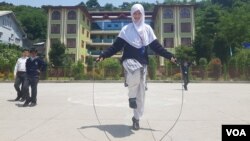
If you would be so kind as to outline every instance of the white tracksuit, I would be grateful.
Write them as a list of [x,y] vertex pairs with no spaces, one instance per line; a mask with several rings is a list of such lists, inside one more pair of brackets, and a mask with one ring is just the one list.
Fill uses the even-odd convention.
[[[134,117],[137,119],[141,119],[139,118],[143,115],[144,109],[145,93],[146,85],[146,79],[147,69],[147,65],[143,65],[143,66],[140,64],[138,65],[142,66],[135,69],[131,69],[131,66],[127,65],[127,63],[123,63],[123,66],[126,72],[125,74],[126,74],[125,78],[128,85],[129,92],[128,94],[129,98],[136,98],[137,107],[138,108],[134,109]],[[134,63],[133,65],[135,65]]]

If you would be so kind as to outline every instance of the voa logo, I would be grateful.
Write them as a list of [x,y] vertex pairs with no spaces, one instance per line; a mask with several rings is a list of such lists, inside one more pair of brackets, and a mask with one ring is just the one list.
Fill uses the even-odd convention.
[[226,131],[228,136],[234,135],[232,136],[246,136],[246,133],[244,129],[238,130],[240,129],[226,129]]

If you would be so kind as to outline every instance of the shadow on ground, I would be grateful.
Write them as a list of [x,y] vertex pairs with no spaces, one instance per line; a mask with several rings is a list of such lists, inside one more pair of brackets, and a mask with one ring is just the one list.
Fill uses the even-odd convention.
[[18,102],[14,100],[16,99],[10,99],[6,101],[11,102]]
[[[90,128],[96,128],[102,131],[104,131],[110,134],[115,138],[123,138],[131,135],[135,133],[133,132],[137,132],[133,130],[132,131],[132,127],[127,125],[116,125],[112,124],[114,125],[100,125],[84,126],[79,129],[82,130]],[[156,130],[148,128],[140,128],[140,130],[156,131]]]

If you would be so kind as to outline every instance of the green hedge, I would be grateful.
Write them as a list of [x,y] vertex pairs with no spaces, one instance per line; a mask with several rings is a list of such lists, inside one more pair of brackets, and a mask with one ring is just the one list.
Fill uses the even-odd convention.
[[155,80],[156,78],[157,63],[156,58],[155,57],[151,57],[150,55],[149,60],[148,71],[149,77],[151,80]]
[[[122,72],[122,68],[121,64],[119,60],[115,58],[108,58],[103,61],[99,63],[98,64],[99,73],[105,78],[109,79],[113,79],[117,80],[120,79]],[[98,73],[98,70],[97,71]]]

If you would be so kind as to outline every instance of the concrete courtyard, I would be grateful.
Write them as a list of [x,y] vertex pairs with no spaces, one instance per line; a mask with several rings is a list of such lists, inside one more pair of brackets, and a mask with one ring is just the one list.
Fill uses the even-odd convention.
[[[146,93],[145,114],[140,121],[141,128],[138,132],[131,129],[131,123],[132,111],[128,106],[127,88],[124,87],[123,83],[95,83],[93,91],[93,84],[90,80],[89,83],[46,83],[40,82],[38,86],[38,105],[34,107],[22,107],[23,102],[16,102],[12,101],[17,97],[12,83],[0,83],[0,141],[109,141],[109,139],[113,141],[159,141],[163,136],[173,125],[180,111],[182,96],[182,88],[180,83],[148,83],[148,90]],[[224,124],[250,124],[250,87],[249,83],[189,83],[189,91],[184,91],[184,101],[183,110],[180,118],[176,125],[171,131],[162,141],[221,141],[221,126]],[[93,106],[93,92],[95,95],[94,99],[97,113],[102,125],[98,123]],[[105,132],[109,138],[106,137]]]

